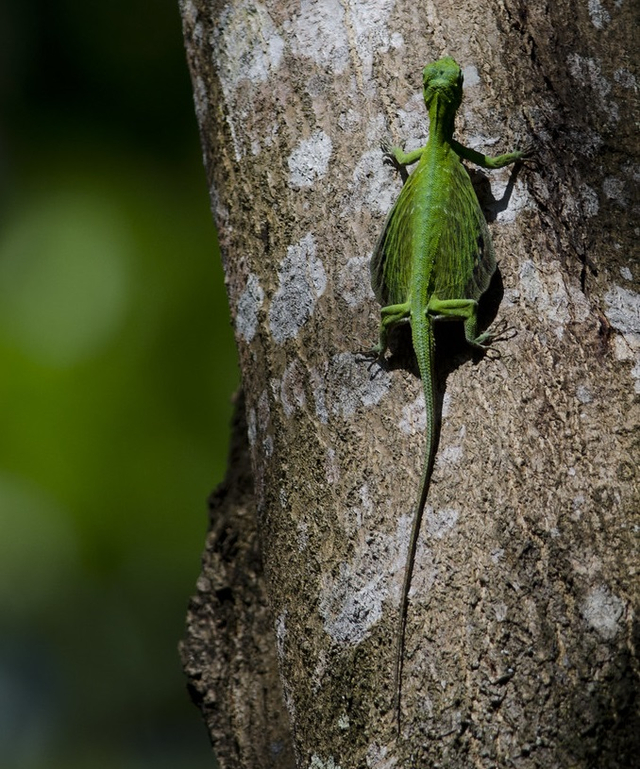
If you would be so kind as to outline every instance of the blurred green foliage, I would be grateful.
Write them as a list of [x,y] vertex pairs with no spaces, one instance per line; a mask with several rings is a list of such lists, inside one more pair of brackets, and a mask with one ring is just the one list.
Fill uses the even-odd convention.
[[188,700],[177,654],[189,596],[194,589],[206,527],[206,495],[222,479],[226,458],[231,394],[237,382],[235,354],[201,158],[176,2],[36,0],[0,8],[0,92],[3,120],[0,135],[0,749],[4,769],[213,767],[214,763],[198,713]]

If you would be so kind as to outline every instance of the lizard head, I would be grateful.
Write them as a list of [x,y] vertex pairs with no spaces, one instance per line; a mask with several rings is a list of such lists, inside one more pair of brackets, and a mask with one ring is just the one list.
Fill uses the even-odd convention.
[[458,108],[462,100],[462,94],[463,74],[459,66],[452,57],[446,57],[426,66],[423,71],[423,91],[425,103],[428,110],[433,99],[437,97],[439,102],[442,100],[454,110]]

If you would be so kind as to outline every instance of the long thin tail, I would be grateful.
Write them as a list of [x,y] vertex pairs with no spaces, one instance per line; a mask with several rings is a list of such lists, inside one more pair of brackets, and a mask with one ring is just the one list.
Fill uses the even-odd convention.
[[395,666],[395,709],[398,735],[400,731],[402,680],[405,634],[410,590],[419,533],[427,498],[435,456],[436,442],[436,426],[434,380],[434,349],[433,322],[423,310],[416,318],[412,318],[412,340],[423,385],[426,415],[426,423],[425,427],[426,443],[419,500],[413,519],[405,570],[401,599]]

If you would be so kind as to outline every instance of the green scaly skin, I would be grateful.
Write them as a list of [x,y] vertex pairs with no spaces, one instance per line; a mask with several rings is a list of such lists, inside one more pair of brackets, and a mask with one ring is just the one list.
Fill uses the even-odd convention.
[[390,329],[403,322],[411,322],[412,340],[423,385],[426,413],[426,446],[419,500],[412,525],[401,600],[394,683],[396,720],[399,733],[404,644],[409,594],[418,538],[435,457],[436,437],[436,418],[434,396],[434,346],[433,323],[437,320],[463,320],[466,340],[474,348],[485,351],[494,337],[490,332],[477,334],[477,302],[487,289],[497,266],[489,230],[467,173],[459,159],[463,158],[485,168],[499,168],[527,157],[529,152],[513,152],[492,158],[464,147],[452,138],[456,112],[461,103],[463,75],[459,66],[451,57],[445,57],[423,69],[423,90],[430,121],[429,139],[425,147],[408,153],[397,147],[383,147],[386,161],[403,171],[405,166],[418,162],[389,214],[371,261],[372,287],[382,307],[379,343],[370,353],[381,361],[385,353]]

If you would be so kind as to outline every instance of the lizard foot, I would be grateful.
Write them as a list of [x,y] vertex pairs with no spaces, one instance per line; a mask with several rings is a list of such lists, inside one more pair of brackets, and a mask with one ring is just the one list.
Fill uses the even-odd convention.
[[385,139],[380,142],[380,148],[383,154],[383,164],[391,166],[396,169],[399,173],[405,168],[397,161],[396,151],[398,150],[402,151],[403,148],[392,145],[391,142]]
[[502,358],[502,352],[492,345],[497,342],[509,341],[518,333],[515,327],[507,325],[506,321],[502,321],[494,330],[485,332],[477,337],[475,340],[470,341],[471,346],[476,349],[480,350],[489,358],[495,360]]
[[535,162],[536,158],[537,146],[534,142],[527,142],[521,150],[518,150],[519,157],[517,161],[518,163],[533,159]]

